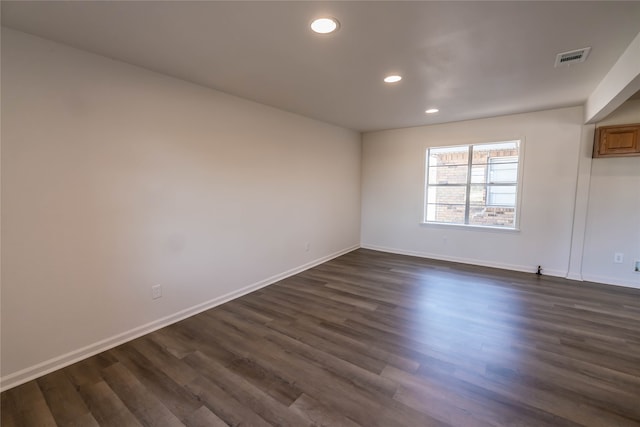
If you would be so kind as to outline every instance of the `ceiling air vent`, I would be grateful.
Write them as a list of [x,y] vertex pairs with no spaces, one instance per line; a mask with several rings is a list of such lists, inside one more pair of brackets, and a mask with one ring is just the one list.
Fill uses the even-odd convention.
[[579,49],[561,53],[557,54],[554,67],[557,67],[577,63],[584,62],[587,58],[589,54],[591,47],[587,47],[585,48]]

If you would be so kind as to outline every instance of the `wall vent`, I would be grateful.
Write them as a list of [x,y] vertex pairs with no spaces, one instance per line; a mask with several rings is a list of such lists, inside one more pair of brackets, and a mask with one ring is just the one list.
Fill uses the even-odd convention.
[[554,67],[557,67],[577,63],[584,62],[587,58],[589,54],[591,47],[587,47],[585,48],[579,49],[561,53],[557,54]]

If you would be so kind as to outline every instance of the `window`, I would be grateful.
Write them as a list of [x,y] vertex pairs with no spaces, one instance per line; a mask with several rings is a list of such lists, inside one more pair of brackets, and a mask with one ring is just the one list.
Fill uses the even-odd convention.
[[439,147],[427,149],[425,185],[425,199],[424,222],[429,223],[457,224],[516,229],[518,191],[519,192],[520,141],[510,141],[450,147]]

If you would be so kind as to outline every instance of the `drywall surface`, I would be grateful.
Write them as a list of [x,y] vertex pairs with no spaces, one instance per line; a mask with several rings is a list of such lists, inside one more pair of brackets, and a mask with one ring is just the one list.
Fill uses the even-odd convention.
[[614,113],[617,108],[640,89],[640,33],[638,33],[634,39],[609,71],[588,98],[585,107],[585,121],[591,123],[599,121],[608,120],[608,116]]
[[[596,158],[592,161],[588,209],[582,270],[584,280],[623,285],[640,288],[640,272],[634,272],[635,262],[640,261],[640,156],[636,157]],[[615,111],[596,125],[598,127],[608,125],[640,123],[640,100],[632,100],[623,104]],[[623,253],[623,263],[614,263],[614,253]]]
[[[158,327],[359,246],[361,138],[358,133],[271,108],[8,29],[2,31],[2,380],[6,387]],[[153,301],[150,287],[160,283],[164,296]]]
[[[583,111],[581,107],[575,107],[471,121],[367,133],[363,135],[362,246],[388,251],[523,271],[535,271],[537,265],[541,265],[545,274],[565,276],[568,270],[579,151],[582,131]],[[524,141],[524,163],[519,231],[492,230],[455,226],[422,224],[425,152],[428,147],[511,140],[516,138]]]

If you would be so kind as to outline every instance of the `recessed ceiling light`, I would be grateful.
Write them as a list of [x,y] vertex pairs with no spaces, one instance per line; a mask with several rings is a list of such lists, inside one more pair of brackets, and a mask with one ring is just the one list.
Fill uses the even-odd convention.
[[328,17],[319,18],[314,20],[311,24],[311,29],[315,32],[321,34],[326,34],[331,33],[335,31],[339,28],[339,22],[334,18]]
[[430,114],[437,113],[439,110],[436,108],[430,108],[432,109],[427,109],[425,112],[425,113]]
[[384,78],[384,82],[389,83],[394,83],[399,81],[403,78],[399,75],[390,75]]

